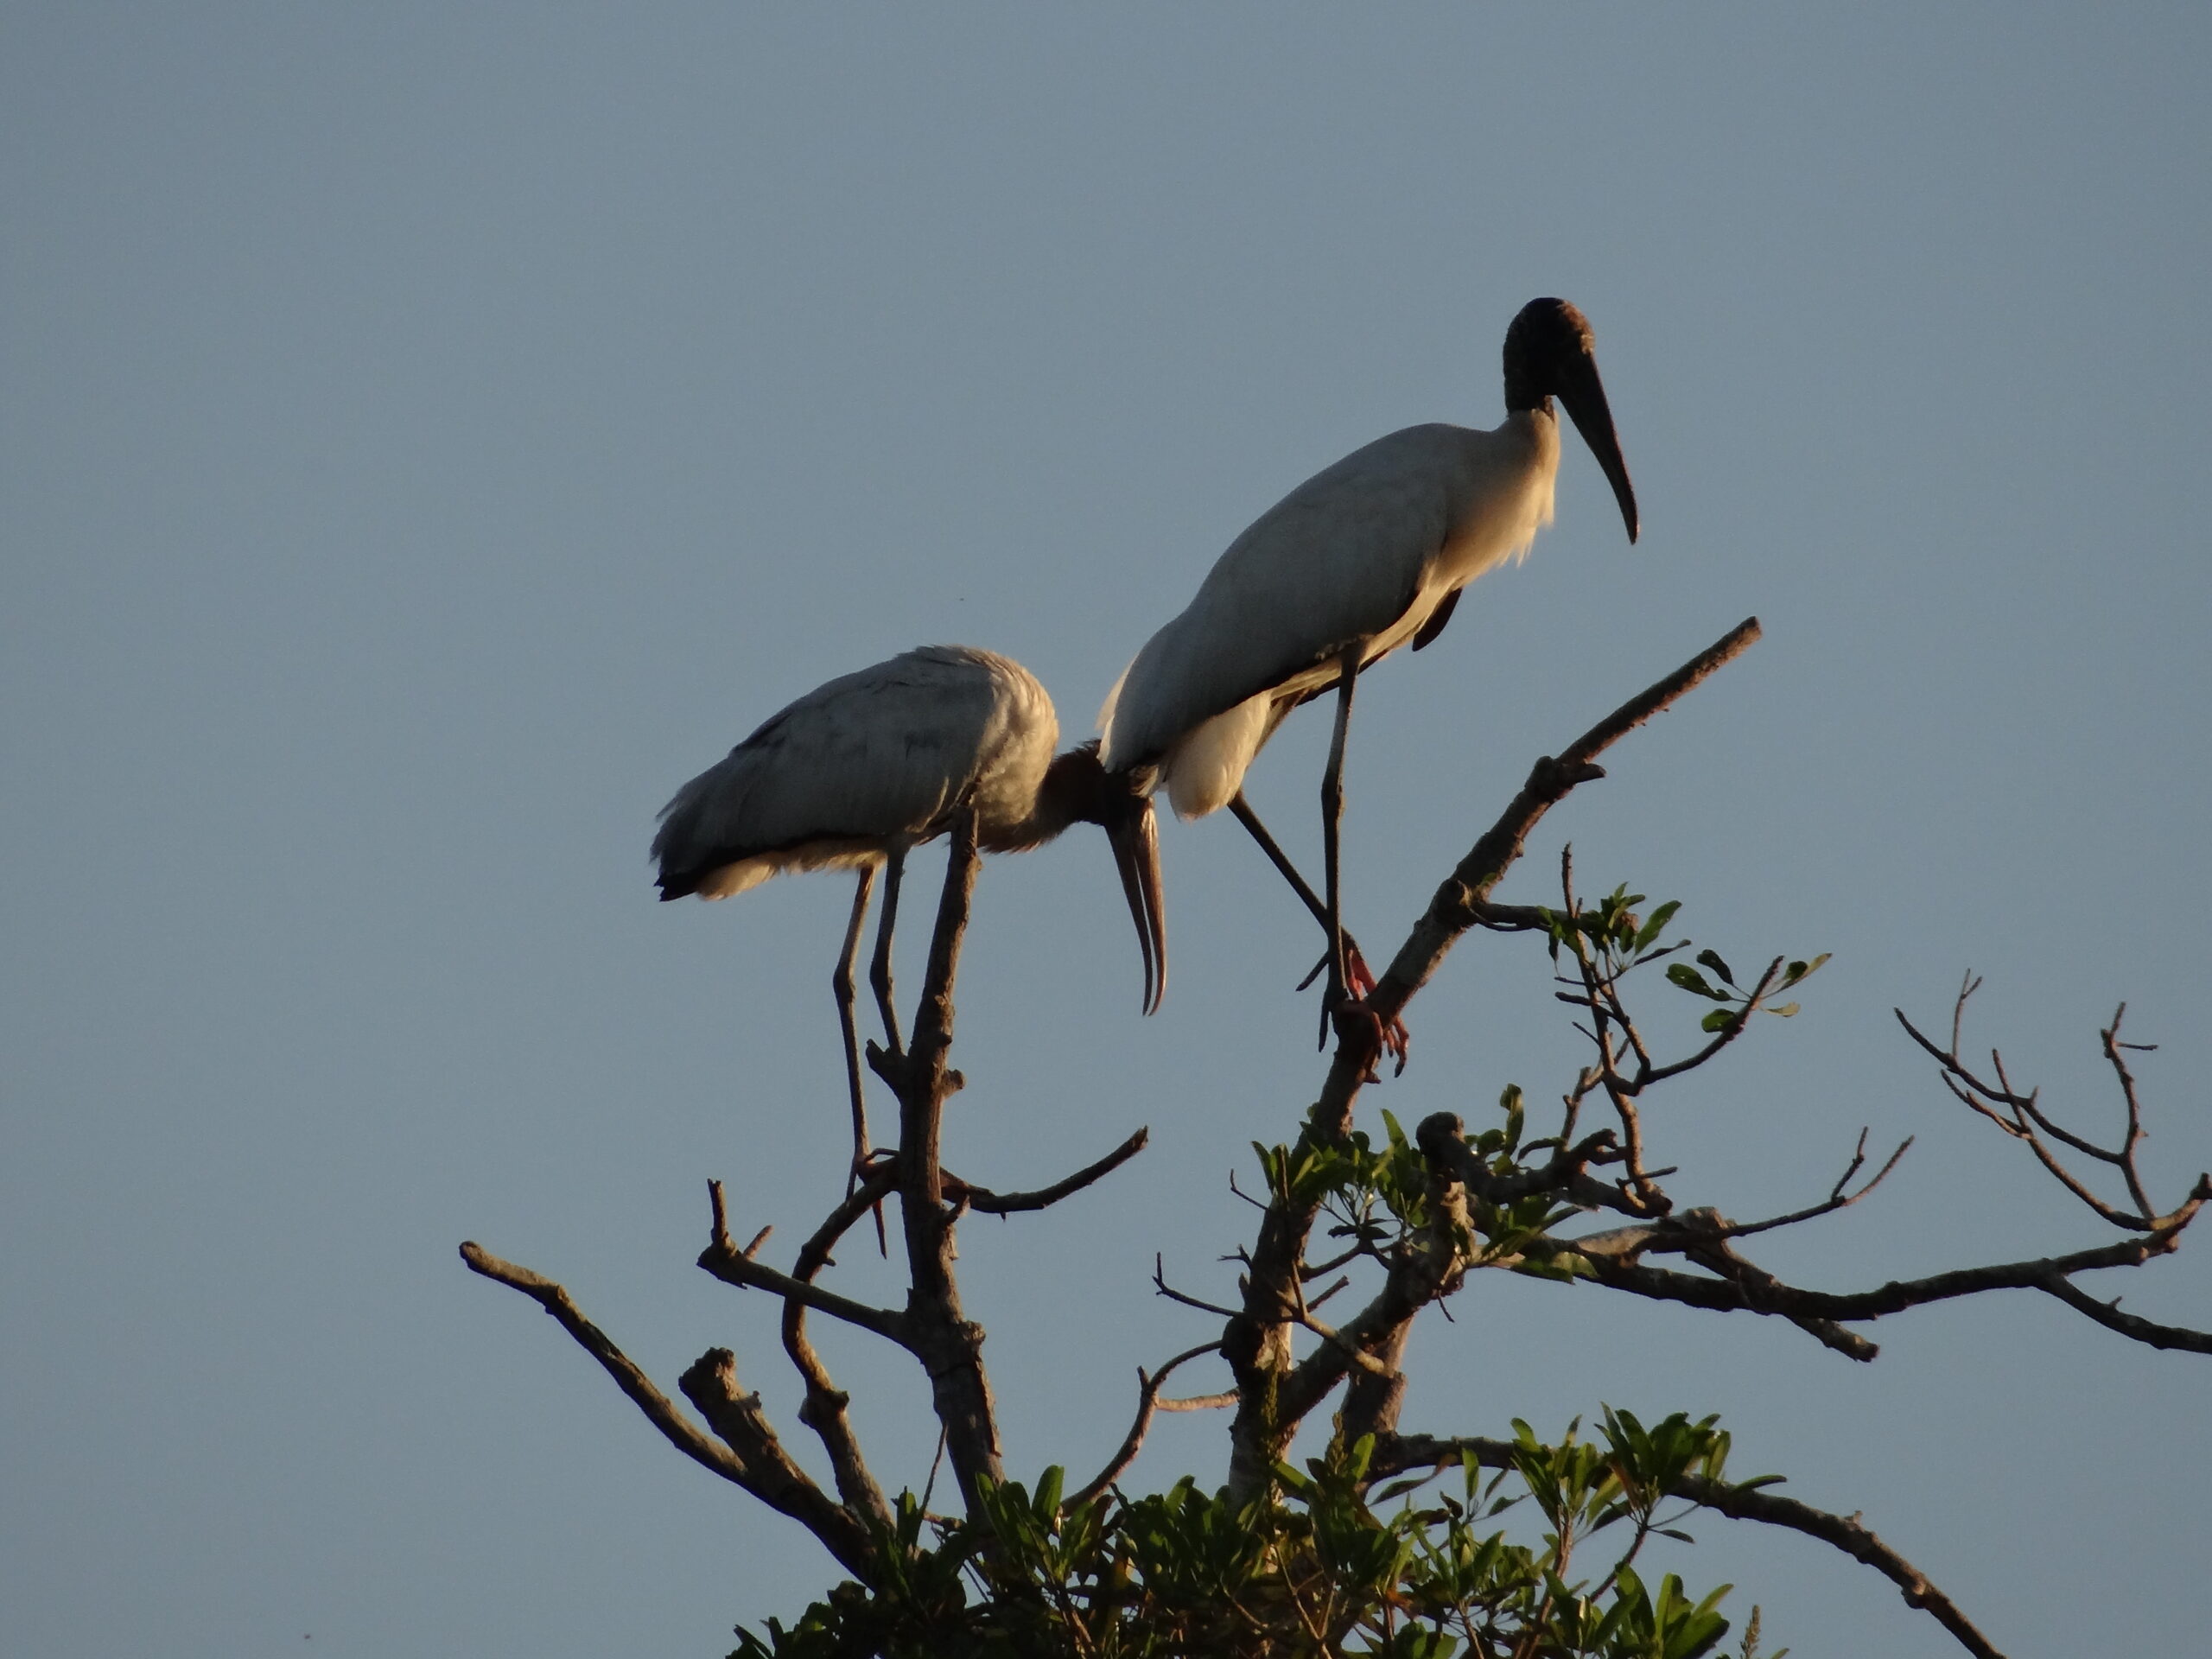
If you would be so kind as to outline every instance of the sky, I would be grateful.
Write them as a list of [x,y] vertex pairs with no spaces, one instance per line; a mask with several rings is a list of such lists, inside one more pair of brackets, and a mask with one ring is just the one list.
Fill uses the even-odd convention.
[[[2201,8],[1808,9],[115,5],[0,6],[0,1649],[36,1656],[721,1655],[734,1622],[794,1614],[838,1576],[810,1539],[672,1452],[537,1309],[461,1267],[464,1237],[555,1277],[662,1383],[721,1344],[805,1457],[771,1306],[697,1273],[710,1176],[787,1251],[839,1193],[845,1122],[830,976],[849,898],[842,880],[786,880],[724,905],[656,905],[645,852],[662,801],[772,711],[821,681],[928,641],[991,646],[1036,671],[1076,740],[1123,664],[1253,516],[1338,455],[1415,421],[1496,423],[1503,329],[1527,298],[1563,294],[1588,313],[1644,524],[1630,550],[1596,465],[1567,437],[1554,529],[1469,595],[1441,641],[1363,680],[1347,771],[1347,919],[1382,955],[1539,756],[1752,613],[1766,637],[1554,813],[1501,898],[1543,902],[1564,841],[1589,885],[1681,899],[1681,929],[1735,961],[1834,951],[1803,1004],[1649,1113],[1677,1197],[1749,1218],[1825,1194],[1859,1132],[1914,1149],[1866,1204],[1755,1251],[1785,1277],[1830,1289],[2105,1243],[2109,1230],[1942,1091],[1890,1010],[1941,1023],[1967,969],[1987,976],[1967,1032],[2086,1133],[2118,1122],[2095,1034],[2124,998],[2149,1109],[2153,1196],[2170,1205],[2212,1158],[2190,1035],[2210,995],[2198,895],[2208,830],[2204,416],[2212,25]],[[1740,1473],[1868,1522],[2015,1653],[2185,1651],[2202,1633],[2205,1362],[2139,1348],[2025,1292],[1920,1310],[1868,1327],[1882,1357],[1854,1366],[1787,1327],[1483,1274],[1415,1338],[1408,1429],[1496,1433],[1617,1408],[1721,1414]],[[1102,1465],[1135,1408],[1136,1370],[1215,1333],[1148,1281],[1227,1298],[1251,1218],[1226,1185],[1313,1097],[1310,924],[1227,819],[1162,826],[1173,978],[1152,1020],[1103,841],[1090,830],[984,868],[963,985],[948,1164],[999,1188],[1044,1184],[1149,1124],[1151,1149],[1111,1181],[1046,1215],[966,1224],[962,1266],[1018,1475]],[[1506,1083],[1552,1100],[1580,1062],[1535,943],[1470,939],[1413,1007],[1414,1064],[1361,1110],[1486,1116]],[[1665,1561],[1801,1656],[1956,1651],[1878,1578],[1811,1541],[1708,1518]],[[918,1372],[855,1332],[817,1336],[885,1481],[919,1485],[935,1440]],[[1307,861],[1327,721],[1306,710],[1254,767],[1254,801]],[[2155,1319],[2212,1326],[2212,1240],[2089,1287]],[[1155,1430],[1129,1484],[1222,1478],[1224,1423],[1194,1414]],[[888,1299],[892,1270],[850,1249],[836,1282]],[[1659,985],[1652,1024],[1686,1042],[1699,1009]]]

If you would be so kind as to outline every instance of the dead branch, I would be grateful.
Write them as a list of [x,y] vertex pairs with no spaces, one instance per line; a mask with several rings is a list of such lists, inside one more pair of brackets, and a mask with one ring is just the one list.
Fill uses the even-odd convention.
[[980,1355],[985,1332],[963,1314],[954,1273],[954,1228],[963,1205],[947,1206],[941,1164],[941,1131],[944,1104],[957,1085],[946,1064],[955,1024],[952,991],[979,863],[973,804],[965,804],[953,818],[946,872],[911,1046],[894,1073],[900,1111],[899,1193],[911,1286],[905,1320],[912,1348],[931,1380],[934,1408],[945,1432],[946,1451],[971,1513],[976,1512],[980,1481],[1003,1478],[993,1398]]
[[[2144,1236],[2066,1255],[1966,1268],[1853,1293],[1817,1292],[1788,1285],[1758,1268],[1709,1235],[1659,1226],[1574,1240],[1544,1238],[1528,1253],[1578,1256],[1598,1282],[1632,1294],[1719,1311],[1745,1311],[1805,1321],[1853,1321],[1874,1319],[1934,1302],[2000,1289],[2043,1288],[2075,1307],[2123,1334],[2157,1332],[2171,1338],[2151,1344],[2211,1352],[2212,1338],[2125,1317],[2083,1295],[2077,1299],[2051,1289],[2080,1272],[2139,1265],[2176,1249],[2179,1235],[2212,1194],[2212,1180],[2202,1177],[2186,1201]],[[1660,1248],[1679,1250],[1717,1275],[1706,1277],[1640,1264],[1632,1256]],[[1848,1332],[1842,1344],[1816,1330],[1822,1340],[1854,1357],[1873,1358],[1874,1345]]]
[[[493,1255],[472,1241],[460,1246],[461,1259],[473,1272],[515,1289],[537,1303],[603,1368],[665,1440],[695,1461],[807,1527],[846,1568],[865,1582],[873,1582],[876,1570],[866,1530],[852,1515],[830,1499],[785,1453],[753,1396],[737,1395],[734,1357],[715,1350],[687,1371],[680,1385],[721,1438],[720,1445],[698,1429],[580,1308],[561,1284]],[[707,1386],[695,1393],[692,1384],[704,1374]]]
[[[2053,1121],[2039,1106],[2039,1091],[2019,1092],[2012,1086],[2000,1053],[1993,1048],[1990,1058],[1997,1082],[1986,1083],[1961,1058],[1961,1032],[1966,1005],[1982,982],[1969,971],[1955,1001],[1950,1047],[1940,1048],[1897,1008],[1892,1012],[1910,1039],[1938,1063],[1940,1077],[1952,1094],[2009,1137],[2024,1142],[2054,1178],[2107,1224],[2133,1231],[2154,1228],[2160,1218],[2142,1183],[2136,1154],[2145,1134],[2135,1080],[2120,1051],[2152,1047],[2120,1042],[2119,1033],[2126,1005],[2120,1004],[2110,1027],[2100,1032],[2101,1051],[2115,1073],[2125,1109],[2125,1132],[2118,1147],[2105,1147]],[[2132,1212],[2105,1202],[2069,1168],[2052,1148],[2052,1142],[2117,1169],[2136,1208]]]
[[874,1583],[880,1571],[867,1529],[851,1511],[830,1498],[785,1452],[760,1407],[759,1395],[740,1393],[734,1355],[727,1349],[713,1349],[703,1355],[679,1377],[679,1387],[715,1429],[743,1459],[752,1478],[747,1489],[770,1506],[806,1525],[862,1582]]
[[1235,1311],[1173,1289],[1165,1281],[1162,1256],[1156,1251],[1154,1280],[1157,1294],[1183,1305],[1225,1318],[1236,1318]]
[[[726,1230],[721,1230],[696,1260],[699,1267],[722,1281],[736,1287],[766,1291],[911,1348],[914,1347],[907,1314],[861,1303],[799,1280],[767,1266],[734,1247]],[[710,1194],[719,1195],[721,1183],[709,1182]]]
[[2110,1304],[2095,1300],[2062,1275],[2038,1281],[2037,1286],[2096,1322],[2136,1341],[2158,1349],[2212,1353],[2212,1333],[2161,1325],[2118,1310],[2117,1299]]
[[1740,1238],[1817,1218],[1857,1204],[1885,1179],[1913,1143],[1915,1137],[1908,1136],[1890,1156],[1879,1171],[1855,1192],[1847,1192],[1849,1183],[1864,1164],[1867,1128],[1862,1128],[1850,1163],[1835,1183],[1828,1198],[1818,1204],[1787,1214],[1750,1224],[1722,1223],[1719,1236],[1729,1238]]
[[[893,1524],[892,1513],[880,1486],[868,1467],[849,1420],[849,1396],[835,1386],[823,1361],[804,1332],[805,1304],[786,1298],[781,1323],[785,1348],[805,1388],[805,1396],[798,1414],[800,1421],[814,1431],[830,1458],[841,1497],[852,1512],[872,1516],[887,1529]],[[831,1260],[830,1254],[842,1236],[894,1190],[898,1178],[894,1166],[874,1167],[868,1179],[837,1205],[799,1251],[791,1276],[807,1285]]]
[[[1719,1482],[1691,1473],[1670,1485],[1669,1493],[1733,1518],[1758,1521],[1802,1533],[1827,1543],[1883,1573],[1898,1586],[1909,1605],[1929,1611],[1975,1659],[2005,1659],[2001,1654],[1928,1577],[1853,1516],[1837,1516],[1753,1485]],[[1376,1443],[1368,1465],[1370,1478],[1378,1478],[1418,1468],[1448,1466],[1471,1452],[1483,1467],[1507,1471],[1516,1467],[1513,1443],[1477,1437],[1395,1436]]]
[[1219,1350],[1218,1340],[1192,1347],[1173,1357],[1150,1375],[1139,1367],[1140,1402],[1136,1416],[1120,1448],[1098,1475],[1064,1501],[1064,1509],[1076,1509],[1103,1494],[1127,1471],[1138,1455],[1154,1413],[1160,1408],[1160,1391],[1166,1378],[1185,1362]]
[[978,1213],[1001,1215],[1040,1210],[1090,1185],[1141,1152],[1148,1143],[1148,1128],[1141,1128],[1111,1153],[1057,1183],[1036,1191],[999,1194],[945,1173],[943,1178],[949,1190],[957,1188],[969,1209]]

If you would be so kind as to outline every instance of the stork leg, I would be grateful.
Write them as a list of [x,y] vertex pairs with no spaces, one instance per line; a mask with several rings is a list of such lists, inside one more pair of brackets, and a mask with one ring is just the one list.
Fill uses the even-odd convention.
[[[1241,790],[1229,804],[1231,810],[1325,931],[1329,925],[1329,913],[1325,900],[1313,891],[1268,830]],[[1343,931],[1347,979],[1355,994],[1363,995],[1375,982],[1351,933]],[[1325,954],[1297,988],[1302,990],[1326,970],[1330,958]]]
[[896,843],[887,851],[883,898],[879,916],[877,942],[870,971],[870,983],[874,995],[889,1050],[895,1053],[904,1052],[894,1003],[892,964],[892,944],[906,849]]
[[[859,873],[854,902],[838,963],[833,977],[845,1055],[854,1137],[854,1154],[848,1184],[848,1197],[857,1186],[871,1151],[864,1105],[864,1076],[856,1018],[856,966],[866,915],[875,882],[875,866],[864,864]],[[875,1212],[880,1249],[887,1248],[880,1206]]]
[[1346,984],[1339,874],[1339,837],[1343,804],[1342,777],[1344,750],[1361,652],[1357,645],[1343,653],[1338,682],[1337,711],[1328,760],[1321,788],[1323,818],[1326,930],[1329,935],[1330,966],[1325,1004],[1332,1011],[1345,998]]

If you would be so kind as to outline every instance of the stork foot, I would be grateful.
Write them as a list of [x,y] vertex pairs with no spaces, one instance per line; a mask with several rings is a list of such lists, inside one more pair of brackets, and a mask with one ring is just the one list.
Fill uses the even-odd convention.
[[[1338,1007],[1362,1007],[1378,982],[1350,934],[1344,936],[1347,1001]],[[1394,1056],[1393,1076],[1402,1075],[1409,1053],[1409,1032],[1402,1018],[1394,1015],[1386,1024],[1370,1014],[1367,1016],[1382,1027],[1378,1046]],[[1326,972],[1330,963],[1325,955],[1297,988],[1303,990]],[[1334,1010],[1325,1007],[1322,1033],[1325,1046]]]
[[1384,1022],[1358,998],[1345,998],[1331,1011],[1330,1020],[1338,1040],[1339,1049],[1359,1066],[1363,1084],[1376,1084],[1381,1081],[1375,1066],[1387,1046],[1388,1031]]

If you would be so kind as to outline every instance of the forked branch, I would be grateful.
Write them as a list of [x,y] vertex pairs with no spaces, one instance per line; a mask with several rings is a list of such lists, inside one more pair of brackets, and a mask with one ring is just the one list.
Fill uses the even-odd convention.
[[561,1284],[493,1255],[473,1241],[460,1246],[462,1260],[474,1272],[517,1290],[536,1302],[603,1367],[645,1417],[678,1451],[804,1525],[858,1579],[873,1583],[877,1571],[866,1529],[854,1516],[830,1498],[788,1457],[759,1407],[758,1396],[738,1393],[734,1357],[726,1350],[711,1351],[685,1373],[681,1386],[721,1440],[709,1439],[588,1319]]

